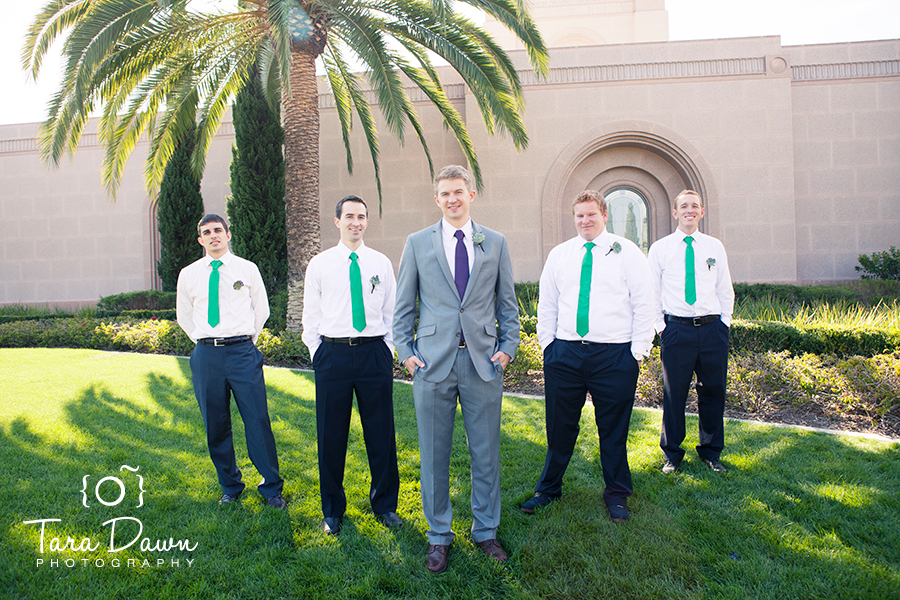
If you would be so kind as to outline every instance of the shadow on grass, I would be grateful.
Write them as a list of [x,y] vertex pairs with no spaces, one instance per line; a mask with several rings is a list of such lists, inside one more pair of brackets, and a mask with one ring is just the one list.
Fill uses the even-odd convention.
[[[388,531],[375,521],[368,503],[369,474],[358,414],[354,412],[345,481],[349,503],[344,532],[335,539],[321,533],[316,454],[313,375],[309,373],[267,370],[270,413],[290,505],[287,513],[268,510],[253,489],[258,476],[246,457],[241,419],[234,416],[236,449],[248,491],[237,505],[217,506],[219,491],[189,378],[150,372],[136,376],[145,396],[112,393],[105,383],[96,382],[64,399],[67,437],[37,425],[40,415],[17,418],[0,429],[0,503],[6,561],[0,561],[0,585],[10,597],[323,598],[702,598],[887,598],[900,587],[900,446],[728,422],[725,461],[731,470],[722,477],[707,470],[690,449],[679,473],[666,477],[659,472],[659,413],[635,411],[628,444],[636,494],[629,500],[633,518],[626,524],[611,524],[602,504],[602,476],[591,408],[585,408],[578,446],[565,479],[563,499],[534,515],[522,515],[517,506],[532,493],[546,453],[543,401],[505,397],[501,442],[502,516],[500,538],[511,557],[505,566],[488,561],[470,542],[469,459],[461,416],[457,416],[451,470],[455,541],[448,572],[436,578],[423,569],[427,525],[420,511],[417,432],[410,385],[395,386],[395,409],[401,480],[400,512],[408,525]],[[107,520],[121,516],[140,517],[147,539],[191,540],[194,551],[141,552],[137,544],[116,556],[155,561],[152,567],[109,567]],[[39,527],[22,521],[52,518],[46,536],[89,538],[101,545],[96,552],[39,553]],[[130,484],[122,504],[106,507],[90,498],[90,509],[82,505],[83,476],[93,484],[110,475]],[[136,490],[121,465],[139,466],[145,485],[144,505],[137,507]],[[35,565],[39,558],[78,558],[76,567]],[[86,557],[107,559],[104,567],[79,562]],[[115,485],[108,482],[103,498],[115,496]],[[687,449],[696,443],[696,432],[684,444]],[[696,431],[696,419],[688,419],[688,431]]]

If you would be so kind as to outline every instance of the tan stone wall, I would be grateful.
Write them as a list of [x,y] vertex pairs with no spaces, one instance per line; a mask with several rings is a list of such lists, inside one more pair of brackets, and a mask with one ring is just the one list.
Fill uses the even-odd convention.
[[807,66],[795,68],[792,101],[793,124],[798,278],[802,280],[823,280],[857,278],[858,254],[885,250],[892,245],[900,247],[900,79],[896,61],[900,58],[900,42],[894,41],[787,48],[797,63]]
[[[570,213],[571,197],[588,185],[605,191],[622,184],[633,187],[649,199],[649,227],[653,241],[674,229],[668,202],[684,186],[703,192],[708,210],[703,229],[724,241],[736,281],[794,281],[853,279],[857,256],[900,243],[900,40],[783,48],[778,37],[742,39],[629,44],[554,49],[548,79],[535,79],[522,52],[512,53],[524,85],[529,148],[518,154],[505,136],[488,137],[472,98],[452,75],[446,78],[447,92],[467,121],[481,162],[485,184],[472,209],[473,219],[508,236],[517,281],[537,281],[548,250],[574,234]],[[154,287],[156,242],[142,176],[144,146],[132,158],[117,202],[108,203],[99,181],[101,150],[89,135],[73,160],[50,172],[40,164],[33,125],[0,126],[0,303],[91,303],[102,295]],[[397,267],[407,235],[439,220],[426,159],[412,129],[402,147],[379,120],[384,213],[379,219],[372,165],[362,133],[356,127],[351,138],[356,171],[350,176],[331,99],[321,97],[321,217],[323,246],[333,245],[339,237],[332,221],[334,203],[349,192],[364,196],[371,206],[367,244],[386,253]],[[229,116],[212,146],[202,189],[208,211],[224,214],[233,136]],[[413,94],[436,168],[465,160],[454,138],[444,130],[438,111]]]
[[[158,239],[151,215],[151,205],[143,184],[143,161],[146,155],[146,143],[140,144],[127,165],[121,188],[113,202],[101,186],[100,173],[103,153],[92,128],[87,131],[75,156],[64,158],[58,169],[47,168],[42,162],[36,144],[37,124],[0,126],[0,304],[48,304],[72,307],[94,304],[101,296],[158,287],[155,262],[158,255]],[[202,192],[207,210],[224,214],[233,139],[229,121],[213,143],[202,185]]]

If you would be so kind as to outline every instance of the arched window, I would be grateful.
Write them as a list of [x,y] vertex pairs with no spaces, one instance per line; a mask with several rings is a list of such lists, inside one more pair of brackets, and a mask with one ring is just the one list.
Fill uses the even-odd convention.
[[608,207],[608,217],[606,229],[611,233],[630,239],[647,255],[650,243],[648,229],[648,204],[645,198],[636,189],[625,187],[618,187],[609,191],[605,196]]

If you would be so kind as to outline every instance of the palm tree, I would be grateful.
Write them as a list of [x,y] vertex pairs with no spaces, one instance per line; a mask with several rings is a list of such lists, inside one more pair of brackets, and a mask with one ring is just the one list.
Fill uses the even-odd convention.
[[[66,152],[74,152],[89,116],[100,110],[98,135],[106,149],[101,174],[106,191],[114,198],[128,157],[143,134],[149,135],[150,145],[144,172],[149,195],[154,195],[166,164],[183,132],[196,121],[198,138],[191,165],[198,177],[203,173],[206,154],[230,101],[247,83],[255,66],[259,69],[261,84],[272,107],[282,101],[285,133],[286,203],[288,250],[288,327],[298,329],[306,264],[319,250],[319,132],[317,60],[321,58],[342,129],[349,171],[354,167],[348,142],[354,110],[368,142],[380,197],[381,189],[375,120],[365,97],[362,78],[351,69],[354,60],[363,65],[388,129],[403,143],[407,126],[411,126],[432,164],[420,123],[404,87],[404,76],[433,102],[458,140],[480,187],[482,174],[463,120],[447,99],[431,56],[438,55],[457,71],[475,96],[488,132],[505,132],[519,150],[528,144],[521,117],[522,89],[512,62],[484,31],[453,9],[449,0],[238,0],[237,8],[211,13],[192,10],[195,0],[51,0],[34,19],[22,55],[23,66],[37,79],[43,59],[54,41],[63,37],[64,77],[38,137],[42,156],[48,164],[56,166]],[[522,0],[460,0],[494,17],[521,39],[536,73],[546,74],[549,55]]]

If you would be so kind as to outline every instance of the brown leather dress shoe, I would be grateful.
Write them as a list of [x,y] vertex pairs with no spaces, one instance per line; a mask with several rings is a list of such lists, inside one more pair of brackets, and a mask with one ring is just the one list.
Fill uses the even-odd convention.
[[508,555],[496,539],[490,539],[480,542],[476,542],[476,544],[485,554],[499,562],[507,561]]
[[430,545],[426,554],[426,566],[428,570],[436,574],[441,573],[447,569],[448,561],[449,545]]

